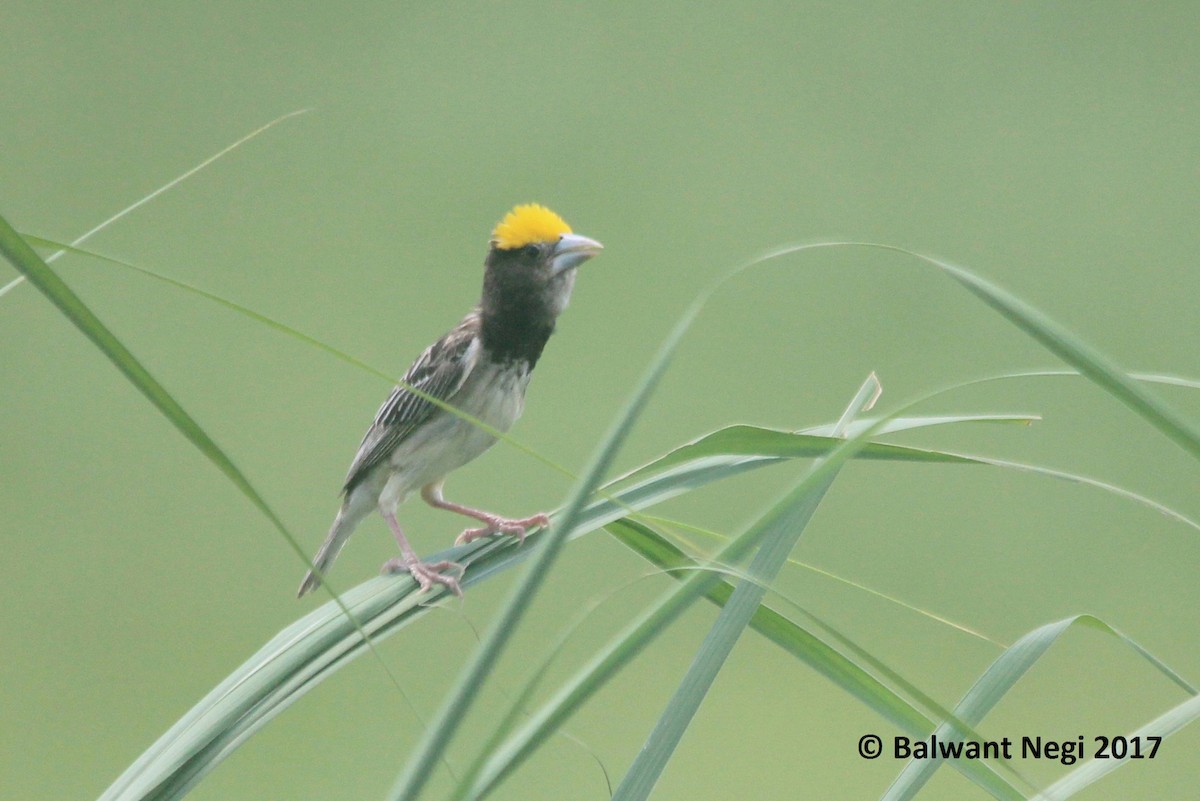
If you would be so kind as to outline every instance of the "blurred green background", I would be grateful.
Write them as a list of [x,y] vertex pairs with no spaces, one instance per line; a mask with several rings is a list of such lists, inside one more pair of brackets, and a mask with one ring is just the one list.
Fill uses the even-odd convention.
[[[397,375],[476,300],[487,233],[514,202],[543,201],[607,248],[585,271],[534,382],[516,438],[572,470],[581,467],[670,326],[700,289],[729,267],[780,243],[847,238],[884,241],[940,255],[1000,281],[1132,368],[1197,376],[1200,163],[1200,6],[1181,3],[309,4],[230,2],[183,4],[7,1],[0,36],[0,211],[21,231],[68,241],[261,124],[292,109],[313,109],[246,145],[98,236],[88,246],[189,281],[279,319]],[[166,728],[259,645],[314,604],[292,597],[303,567],[265,520],[30,286],[0,297],[0,526],[6,575],[0,585],[0,798],[93,799]],[[853,464],[834,487],[794,556],[1009,642],[1038,625],[1090,611],[1132,636],[1192,681],[1200,680],[1198,532],[1097,490],[992,469]],[[871,369],[885,385],[883,409],[968,377],[1057,364],[1049,355],[936,271],[892,254],[831,250],[775,262],[733,282],[709,305],[619,461],[629,467],[716,426],[737,421],[791,427],[834,420]],[[345,469],[388,384],[219,307],[103,263],[67,256],[55,268],[217,439],[311,550],[325,535]],[[879,717],[752,633],[739,644],[654,797],[878,798],[903,763],[855,756],[859,735],[896,733]],[[420,722],[369,658],[340,673],[274,722],[194,791],[194,799],[381,798],[419,734]],[[1195,462],[1082,379],[994,383],[936,399],[924,411],[1036,412],[1046,419],[1032,428],[975,426],[922,434],[905,441],[1030,461],[1106,479],[1198,516]],[[1115,639],[1080,630],[1060,643],[979,727],[986,735],[1069,738],[1129,732],[1184,697]],[[698,608],[567,726],[592,753],[564,737],[548,746],[497,794],[504,799],[607,798],[601,763],[615,782],[624,773],[714,614]],[[670,583],[601,533],[572,544],[450,756],[459,766],[546,647],[589,602],[609,598],[571,640],[557,679]],[[951,705],[1000,648],[794,565],[776,588]],[[428,718],[513,577],[504,576],[398,635],[381,648],[420,713]],[[516,514],[557,505],[570,482],[503,444],[450,481],[449,496]],[[1200,726],[1164,742],[1157,760],[1124,767],[1079,798],[1192,798],[1200,771]],[[665,512],[732,533],[803,470],[792,464],[671,504]],[[395,548],[379,519],[364,525],[332,574],[342,588],[371,576]],[[461,521],[410,502],[400,514],[423,553],[448,545]],[[982,792],[943,769],[921,798],[978,798]],[[1035,782],[1051,782],[1062,766],[1024,761],[1016,767]],[[1200,419],[1196,391],[1163,390],[1181,409]]]

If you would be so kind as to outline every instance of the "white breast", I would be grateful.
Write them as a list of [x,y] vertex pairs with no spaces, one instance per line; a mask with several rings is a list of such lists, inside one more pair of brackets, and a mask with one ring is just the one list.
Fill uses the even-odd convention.
[[[496,437],[473,424],[442,410],[395,450],[390,460],[392,470],[403,475],[402,483],[412,490],[437,480],[479,456],[495,443]],[[525,391],[529,381],[528,371],[511,363],[499,366],[483,361],[475,366],[461,388],[449,401],[462,411],[500,432],[507,432],[523,412]]]

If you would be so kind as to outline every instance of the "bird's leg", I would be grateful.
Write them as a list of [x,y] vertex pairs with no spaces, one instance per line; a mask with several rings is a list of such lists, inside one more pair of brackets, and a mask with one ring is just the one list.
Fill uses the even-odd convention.
[[[435,584],[440,584],[461,598],[463,594],[459,582],[465,570],[461,564],[452,561],[422,562],[408,541],[397,520],[394,512],[384,512],[383,515],[391,528],[403,556],[386,561],[381,570],[385,574],[406,571],[410,573],[422,591],[427,591]],[[458,576],[447,575],[445,571],[458,571]]]
[[548,515],[541,513],[526,518],[514,519],[504,517],[445,500],[442,495],[442,484],[438,482],[424,486],[420,495],[430,506],[468,516],[484,523],[483,527],[465,529],[456,540],[456,544],[465,544],[485,536],[496,533],[514,534],[522,544],[528,530],[535,527],[547,527],[550,522]]

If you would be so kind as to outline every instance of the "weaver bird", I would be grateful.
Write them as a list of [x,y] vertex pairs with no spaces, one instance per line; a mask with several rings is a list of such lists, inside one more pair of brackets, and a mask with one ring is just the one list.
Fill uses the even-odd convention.
[[[423,591],[437,584],[460,596],[461,565],[450,561],[422,562],[396,519],[397,506],[416,489],[427,504],[474,518],[483,526],[465,529],[455,542],[461,544],[494,533],[512,534],[523,540],[528,529],[549,525],[545,513],[515,520],[445,500],[441,491],[446,475],[484,453],[496,440],[492,434],[407,389],[410,385],[501,432],[507,432],[523,411],[526,387],[558,317],[568,304],[579,266],[603,249],[600,243],[572,232],[560,216],[540,205],[517,205],[493,230],[485,262],[481,301],[461,322],[421,354],[378,412],[362,442],[345,479],[342,505],[313,564],[324,575],[357,525],[376,508],[392,529],[402,555],[383,564],[383,573],[408,571]],[[300,585],[298,597],[318,587],[322,578],[311,570]]]

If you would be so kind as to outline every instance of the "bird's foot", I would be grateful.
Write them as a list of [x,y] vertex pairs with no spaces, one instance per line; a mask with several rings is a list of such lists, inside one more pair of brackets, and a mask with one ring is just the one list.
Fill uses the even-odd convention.
[[465,529],[456,540],[455,544],[460,545],[472,542],[477,539],[497,533],[501,533],[515,535],[523,545],[528,529],[539,527],[544,528],[549,526],[550,520],[546,514],[541,513],[522,519],[511,519],[492,515],[482,518],[485,523],[484,527]]
[[[465,572],[463,565],[452,561],[425,562],[397,557],[385,562],[380,572],[384,574],[392,574],[402,572],[408,572],[418,584],[422,592],[428,591],[437,583],[461,598],[463,594],[459,581]],[[451,575],[447,572],[457,572],[457,575]]]

